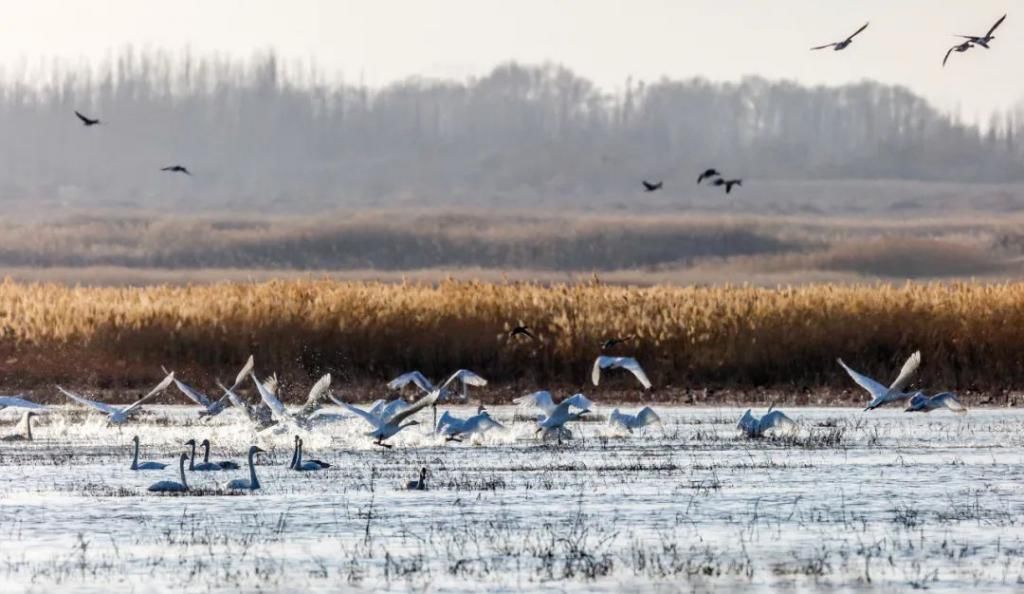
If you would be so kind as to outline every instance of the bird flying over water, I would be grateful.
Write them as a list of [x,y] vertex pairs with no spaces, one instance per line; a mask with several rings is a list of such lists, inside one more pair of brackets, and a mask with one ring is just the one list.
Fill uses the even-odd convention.
[[948,392],[941,393],[930,397],[919,391],[913,395],[909,402],[905,412],[922,412],[927,413],[940,408],[948,408],[953,412],[959,414],[966,414],[968,409],[964,407],[955,394]]
[[654,183],[643,180],[642,183],[644,187],[646,192],[653,192],[659,190],[663,187],[663,182],[661,181]]
[[613,348],[618,345],[623,344],[633,339],[632,335],[621,338],[612,338],[604,341],[601,345],[601,350],[607,350]]
[[644,407],[636,414],[623,413],[616,407],[609,416],[608,423],[611,426],[621,428],[631,433],[635,429],[640,429],[648,425],[656,423],[662,423],[660,418],[651,407]]
[[646,389],[650,389],[652,385],[642,368],[635,358],[629,357],[621,357],[599,356],[594,363],[591,377],[593,385],[598,386],[602,369],[615,369],[619,368],[629,370],[642,385]]
[[840,51],[846,49],[852,42],[854,38],[868,27],[869,23],[865,23],[864,25],[844,40],[810,48],[813,50],[820,50],[832,47],[834,51]]
[[1003,22],[1006,18],[1006,14],[1000,17],[984,36],[956,35],[959,37],[966,39],[975,45],[990,49],[988,44],[996,38],[992,35],[995,31]]
[[132,404],[126,407],[109,405],[105,403],[89,400],[58,385],[57,389],[67,397],[84,405],[89,406],[107,415],[109,423],[120,424],[130,419],[133,414],[141,410],[141,406],[167,389],[173,381],[174,375],[172,371],[161,382],[148,393]]
[[85,127],[89,127],[100,124],[102,122],[98,119],[89,118],[76,110],[74,113],[78,117]]
[[712,168],[708,168],[700,174],[697,180],[698,184],[702,183],[705,179],[709,179],[715,177],[720,177],[721,175],[716,169]]
[[865,375],[858,373],[846,365],[841,358],[836,361],[844,368],[853,380],[870,394],[872,398],[865,410],[871,410],[887,404],[906,401],[911,398],[911,394],[902,392],[921,363],[920,352],[916,351],[907,359],[893,383],[888,387]]
[[187,168],[181,165],[174,165],[161,168],[161,171],[167,172],[178,173],[182,173],[191,176],[191,174]]

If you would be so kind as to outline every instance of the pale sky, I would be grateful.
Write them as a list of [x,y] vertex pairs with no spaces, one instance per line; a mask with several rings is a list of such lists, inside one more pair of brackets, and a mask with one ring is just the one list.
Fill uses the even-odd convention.
[[[959,110],[966,119],[984,118],[991,110],[1012,106],[1024,99],[1024,78],[1018,67],[1024,54],[1024,11],[1013,15],[1013,0],[362,0],[174,0],[0,0],[0,66],[9,74],[63,57],[77,63],[98,62],[127,45],[198,53],[214,52],[245,58],[271,48],[287,59],[314,60],[325,72],[376,86],[412,76],[459,78],[480,74],[505,61],[562,63],[608,90],[620,89],[628,76],[649,81],[662,77],[685,78],[699,75],[715,80],[735,80],[747,74],[834,85],[867,78],[906,85],[947,111]],[[944,70],[941,65],[943,54],[956,41],[952,34],[983,34],[1000,15],[1009,13],[989,51],[978,47],[963,55],[954,55]],[[809,47],[844,38],[868,20],[872,24],[845,52],[808,51]]]

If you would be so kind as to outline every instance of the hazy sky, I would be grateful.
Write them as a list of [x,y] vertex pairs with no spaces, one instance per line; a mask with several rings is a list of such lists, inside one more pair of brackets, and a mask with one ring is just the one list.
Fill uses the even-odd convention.
[[[33,68],[55,57],[97,62],[125,45],[246,56],[271,47],[287,58],[314,60],[327,72],[377,85],[416,75],[460,78],[485,72],[504,60],[561,62],[608,89],[620,88],[628,76],[647,80],[698,76],[732,81],[748,73],[829,85],[868,78],[907,85],[949,111],[958,109],[967,120],[986,115],[992,109],[1016,105],[1024,96],[1024,78],[1017,67],[1024,52],[1024,10],[1007,17],[990,51],[979,48],[953,58],[944,70],[940,61],[957,33],[980,34],[1016,4],[1011,0],[369,0],[174,0],[1,0],[4,18],[0,22],[0,65],[9,73],[27,64]],[[872,24],[845,52],[809,52],[808,47],[844,38],[867,20]]]

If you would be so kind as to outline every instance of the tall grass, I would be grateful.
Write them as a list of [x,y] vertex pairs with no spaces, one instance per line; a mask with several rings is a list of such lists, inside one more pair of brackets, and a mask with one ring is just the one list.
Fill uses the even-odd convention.
[[[0,372],[8,385],[23,386],[69,380],[103,386],[129,385],[155,378],[162,363],[209,382],[214,373],[225,378],[252,351],[262,372],[277,371],[298,383],[326,370],[343,380],[378,380],[414,367],[436,378],[461,366],[474,369],[498,383],[514,381],[583,385],[602,339],[633,334],[638,339],[620,352],[638,356],[658,387],[851,385],[834,361],[838,355],[868,373],[887,379],[912,349],[923,350],[922,384],[931,388],[1005,388],[1024,384],[1019,348],[1024,341],[1024,284],[923,284],[766,289],[742,287],[688,288],[667,287],[637,288],[587,284],[543,286],[521,283],[446,282],[440,285],[352,283],[327,281],[281,281],[268,283],[144,288],[71,288],[55,285],[0,284],[0,321],[4,338],[0,354]],[[538,333],[538,341],[507,339],[506,328],[522,319]]]

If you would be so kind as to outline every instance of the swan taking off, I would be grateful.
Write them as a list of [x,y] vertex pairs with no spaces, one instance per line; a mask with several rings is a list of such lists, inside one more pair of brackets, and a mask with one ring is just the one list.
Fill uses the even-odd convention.
[[635,358],[629,357],[599,356],[595,361],[593,366],[591,379],[594,386],[598,386],[602,369],[626,369],[632,373],[645,389],[650,389],[652,385],[642,368]]
[[365,434],[375,438],[374,444],[386,448],[391,448],[391,445],[382,442],[393,436],[406,427],[419,424],[419,421],[411,420],[403,424],[403,421],[425,407],[434,405],[440,394],[440,390],[435,390],[392,416],[386,420],[375,415],[370,411],[363,410],[344,402],[339,403],[345,408],[361,417],[375,429]]
[[250,475],[250,479],[234,479],[225,483],[222,487],[226,490],[259,490],[261,486],[257,478],[254,466],[254,455],[265,451],[254,445],[249,448],[248,457],[248,464]]
[[187,492],[189,489],[186,479],[185,472],[185,461],[188,457],[188,453],[180,453],[179,464],[180,482],[166,480],[157,482],[150,485],[147,490],[151,492]]
[[[537,422],[538,426],[536,433],[544,432],[545,436],[550,432],[555,431],[560,445],[562,442],[562,430],[566,423],[578,420],[584,415],[590,413],[589,407],[590,401],[580,393],[563,401],[558,405],[545,417],[539,418]],[[569,412],[572,407],[580,408],[579,412]]]
[[140,444],[140,440],[137,435],[132,437],[133,447],[133,455],[130,470],[134,471],[145,470],[158,470],[166,468],[167,464],[152,461],[138,462]]
[[940,408],[947,408],[953,412],[959,414],[966,414],[968,410],[959,400],[955,394],[948,392],[941,393],[930,397],[926,395],[922,392],[918,391],[913,396],[909,402],[905,412],[922,412],[927,413]]
[[611,426],[620,428],[631,432],[635,429],[639,429],[655,423],[661,423],[661,419],[654,410],[649,407],[645,407],[634,415],[620,412],[618,408],[614,409],[609,418],[607,423]]
[[737,424],[737,428],[741,429],[747,437],[758,438],[770,435],[785,435],[794,433],[798,429],[798,425],[781,411],[773,411],[773,406],[768,409],[767,414],[759,419],[753,416],[750,409],[746,411]]
[[911,394],[902,392],[921,363],[920,351],[916,351],[906,360],[897,377],[888,388],[871,378],[855,371],[846,365],[841,358],[836,360],[857,384],[870,393],[872,399],[865,409],[865,411],[874,409],[887,404],[903,402],[910,398]]
[[33,441],[32,430],[32,418],[39,414],[29,409],[24,415],[22,421],[25,427],[25,433],[16,433],[0,437],[0,441],[10,442],[11,441]]
[[466,419],[461,419],[446,411],[439,420],[436,427],[437,432],[446,436],[446,441],[461,441],[466,437],[470,437],[475,434],[482,434],[493,428],[503,429],[505,427],[493,419],[486,410],[484,406],[480,405],[476,414]]
[[452,383],[457,382],[461,385],[460,398],[461,403],[468,401],[468,386],[474,386],[479,387],[487,385],[488,381],[470,370],[460,369],[451,375],[440,387],[436,386],[419,371],[414,371],[403,374],[388,383],[388,388],[395,391],[400,390],[411,384],[417,386],[423,392],[428,394],[435,391],[440,392],[439,402],[443,402],[452,399],[453,393],[449,388]]
[[[546,391],[539,391],[514,399],[513,403],[520,406],[532,406],[540,410],[546,415],[551,415],[557,407],[550,392]],[[588,410],[594,407],[594,403],[582,394],[576,394],[571,397],[564,400],[563,402],[569,402],[571,406]]]
[[427,490],[426,477],[427,472],[427,468],[424,467],[420,469],[419,479],[414,481],[409,481],[406,485],[406,490]]
[[155,387],[147,394],[127,407],[120,407],[90,400],[67,390],[58,385],[58,390],[71,399],[95,409],[108,415],[108,422],[115,424],[121,424],[128,420],[139,411],[144,403],[154,398],[168,388],[175,378],[172,371]]
[[251,354],[242,369],[236,376],[235,382],[230,389],[224,390],[224,394],[220,399],[213,401],[205,394],[193,387],[175,378],[174,383],[181,393],[204,409],[199,411],[199,417],[215,416],[224,411],[232,401],[230,397],[230,391],[237,390],[254,367],[254,358]]
[[276,374],[261,383],[257,378],[254,373],[250,371],[250,376],[255,384],[263,402],[269,407],[274,420],[279,423],[286,422],[300,426],[307,426],[311,416],[321,408],[328,394],[331,382],[331,374],[325,374],[311,387],[305,403],[302,408],[294,413],[289,412],[279,398],[277,393],[279,387]]
[[38,410],[50,410],[46,406],[27,400],[20,396],[0,396],[0,411],[8,407],[14,407]]

